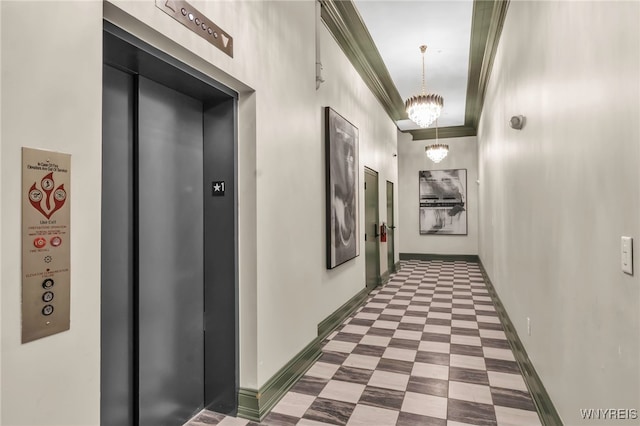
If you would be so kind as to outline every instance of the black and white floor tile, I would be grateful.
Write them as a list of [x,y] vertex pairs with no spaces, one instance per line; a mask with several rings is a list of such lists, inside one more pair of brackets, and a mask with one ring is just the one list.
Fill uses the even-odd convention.
[[[396,425],[455,426],[474,425],[531,426],[541,424],[486,287],[478,264],[464,261],[403,261],[400,271],[393,275],[388,284],[372,292],[367,302],[361,307],[326,339],[321,357],[278,403],[259,425],[355,425],[378,426]],[[187,426],[219,425],[244,426],[258,423],[205,411],[189,422]]]

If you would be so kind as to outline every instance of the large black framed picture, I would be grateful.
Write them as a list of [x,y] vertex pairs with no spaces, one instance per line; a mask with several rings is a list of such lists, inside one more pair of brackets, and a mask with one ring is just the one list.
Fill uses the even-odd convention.
[[358,154],[358,129],[328,106],[325,111],[326,163],[326,218],[327,240],[327,268],[331,269],[359,255],[358,194],[358,175],[359,171]]
[[449,170],[419,171],[419,222],[420,234],[457,235],[467,235],[467,169],[451,169]]

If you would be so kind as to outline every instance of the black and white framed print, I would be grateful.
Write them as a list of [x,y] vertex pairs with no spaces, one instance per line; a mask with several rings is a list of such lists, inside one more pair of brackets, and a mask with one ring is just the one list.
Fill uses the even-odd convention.
[[326,218],[327,240],[327,268],[331,269],[359,255],[358,208],[358,175],[359,171],[358,154],[358,129],[328,106],[325,111],[326,163]]
[[419,171],[419,222],[420,234],[457,235],[467,235],[467,169],[451,169],[449,170]]

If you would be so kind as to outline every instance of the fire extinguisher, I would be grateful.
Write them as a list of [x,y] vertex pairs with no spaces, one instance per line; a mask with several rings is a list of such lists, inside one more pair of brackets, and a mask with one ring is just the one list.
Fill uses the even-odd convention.
[[382,223],[380,226],[380,241],[383,242],[387,242],[387,227],[385,223]]

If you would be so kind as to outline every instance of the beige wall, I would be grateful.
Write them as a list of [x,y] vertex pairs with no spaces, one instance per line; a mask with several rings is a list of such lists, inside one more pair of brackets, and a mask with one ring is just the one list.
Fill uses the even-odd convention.
[[[640,239],[640,2],[536,2],[511,2],[489,84],[479,130],[480,218],[480,256],[531,358],[566,425],[594,424],[594,420],[581,422],[579,408],[640,408],[640,273],[636,249],[636,274],[630,277],[620,271],[620,237],[624,235]],[[528,123],[520,132],[507,126],[510,116],[524,113]],[[527,317],[531,318],[531,336],[527,335]]]
[[[360,221],[364,221],[364,166],[379,171],[380,211],[381,219],[386,216],[384,183],[386,179],[397,181],[394,153],[396,142],[395,126],[352,67],[323,25],[320,34],[324,82],[316,93],[314,82],[314,65],[313,34],[308,31],[313,27],[314,5],[305,1],[292,8],[291,3],[283,3],[289,14],[284,20],[298,22],[299,28],[292,32],[310,37],[308,42],[282,59],[286,72],[277,75],[269,83],[275,95],[272,103],[263,113],[263,130],[271,133],[264,144],[264,153],[257,156],[264,159],[264,168],[258,170],[258,384],[263,384],[287,361],[316,336],[318,323],[364,287],[364,228],[360,226],[361,256],[332,270],[327,271],[325,257],[324,142],[322,136],[324,106],[330,106],[359,129]],[[381,272],[386,271],[386,257],[381,249]],[[273,189],[286,182],[287,190]],[[287,108],[281,108],[281,98],[286,99]],[[301,99],[290,99],[296,90]],[[283,35],[290,38],[291,31]],[[293,85],[299,81],[300,88]],[[287,116],[286,123],[280,121]]]
[[[240,386],[257,389],[316,336],[318,323],[364,287],[364,246],[359,257],[329,272],[325,268],[324,166],[323,107],[329,105],[360,129],[360,178],[362,184],[365,164],[380,173],[380,214],[386,219],[385,180],[397,183],[396,128],[355,71],[324,26],[320,28],[325,84],[315,91],[314,2],[260,1],[192,2],[234,37],[235,58],[226,56],[156,8],[154,1],[21,2],[1,1],[2,33],[2,147],[0,152],[2,185],[1,254],[0,320],[2,336],[0,424],[7,425],[95,425],[99,423],[100,243],[98,239],[100,224],[102,17],[240,92],[239,123]],[[19,169],[21,146],[39,147],[72,153],[72,259],[71,330],[21,346],[20,341],[20,248]],[[24,16],[41,25],[41,33],[25,23]],[[381,271],[386,271],[386,251],[381,249]]]
[[[239,168],[240,260],[240,386],[257,389],[316,336],[318,323],[359,291],[364,286],[364,252],[355,260],[328,272],[325,267],[324,168],[323,107],[330,106],[358,127],[360,135],[360,178],[362,183],[365,164],[380,172],[380,181],[397,179],[395,126],[360,78],[323,25],[319,27],[325,83],[315,91],[315,5],[313,1],[292,2],[284,1],[254,2],[218,2],[196,3],[200,10],[212,17],[234,37],[235,54],[233,59],[211,48],[146,2],[124,1],[106,5],[105,15],[111,21],[210,75],[240,92],[239,145],[241,151]],[[186,50],[158,35],[154,30],[170,36]],[[381,249],[381,271],[386,271],[386,257]],[[384,199],[381,195],[381,218],[384,213]]]
[[[402,238],[400,246],[400,253],[438,254],[455,254],[478,255],[478,186],[476,182],[478,178],[478,169],[477,144],[476,137],[449,138],[439,141],[449,145],[449,155],[439,163],[434,163],[425,155],[425,146],[436,142],[432,140],[412,140],[412,135],[405,133],[399,133],[398,139],[399,161],[400,202],[402,207],[399,211],[400,215]],[[464,236],[436,235],[421,235],[419,231],[419,188],[418,175],[421,170],[443,170],[445,169],[467,169],[467,205],[468,235]]]
[[[93,2],[18,2],[2,1],[2,47],[1,105],[2,121],[1,170],[2,198],[1,319],[2,425],[84,425],[98,423],[99,396],[100,240],[100,210],[101,70],[101,4]],[[20,204],[21,146],[61,151],[72,154],[71,211],[72,222],[71,241],[71,331],[21,345],[21,259]]]
[[[397,172],[397,157],[392,157],[397,151],[397,133],[395,124],[390,120],[380,105],[363,83],[326,29],[321,34],[323,73],[326,80],[319,90],[317,108],[329,105],[359,129],[360,159],[359,189],[360,203],[360,254],[356,259],[331,270],[326,270],[323,263],[318,261],[323,259],[321,253],[313,256],[314,269],[321,277],[321,283],[313,296],[322,301],[316,309],[312,323],[318,323],[361,289],[365,278],[364,217],[364,170],[365,166],[378,172],[378,193],[380,222],[386,222],[386,180],[393,181],[398,188]],[[324,202],[320,199],[317,208],[314,228],[319,237],[318,249],[323,253],[325,241],[324,216]],[[387,260],[386,243],[380,243],[380,270],[383,274],[388,269]],[[319,155],[317,162],[324,167]],[[322,149],[322,143],[317,148]]]
[[[1,99],[3,99],[2,92],[2,80],[1,73],[3,69],[2,40],[3,40],[2,33],[2,12],[3,8],[0,3],[0,187],[3,192],[4,188],[2,184],[4,180],[2,173],[2,150],[3,143],[2,130],[3,107]],[[3,259],[2,255],[3,247],[2,240],[3,242],[3,224],[2,220],[3,214],[3,201],[0,195],[0,308],[2,305],[2,282],[4,282],[2,271]],[[2,346],[2,331],[2,315],[0,315],[0,424],[2,424]]]

